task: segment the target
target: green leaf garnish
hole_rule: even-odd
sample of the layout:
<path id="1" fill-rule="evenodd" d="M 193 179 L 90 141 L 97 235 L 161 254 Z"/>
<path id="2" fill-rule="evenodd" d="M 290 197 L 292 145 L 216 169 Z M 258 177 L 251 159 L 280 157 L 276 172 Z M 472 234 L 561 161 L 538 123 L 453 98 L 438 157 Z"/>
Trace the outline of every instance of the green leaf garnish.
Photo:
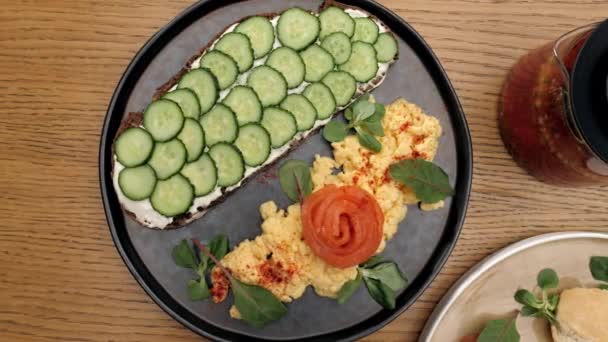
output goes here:
<path id="1" fill-rule="evenodd" d="M 524 306 L 520 311 L 521 315 L 527 317 L 538 317 L 538 316 L 540 312 L 539 310 L 532 307 L 526 306 Z"/>
<path id="2" fill-rule="evenodd" d="M 190 280 L 188 283 L 188 293 L 189 299 L 193 301 L 205 299 L 209 297 L 210 295 L 209 289 L 207 285 L 205 277 L 201 277 L 198 281 L 194 280 Z"/>
<path id="3" fill-rule="evenodd" d="M 372 298 L 379 304 L 385 308 L 390 309 L 395 309 L 396 296 L 394 291 L 387 285 L 378 280 L 372 278 L 368 278 L 364 277 L 363 279 L 367 289 Z"/>
<path id="4" fill-rule="evenodd" d="M 332 142 L 339 142 L 345 139 L 350 129 L 347 125 L 340 121 L 331 121 L 323 128 L 323 136 L 327 141 Z"/>
<path id="5" fill-rule="evenodd" d="M 338 295 L 337 300 L 339 304 L 343 304 L 347 302 L 349 298 L 353 295 L 360 286 L 362 282 L 362 278 L 360 273 L 358 271 L 356 279 L 351 280 L 346 282 L 342 287 L 338 293 Z"/>
<path id="6" fill-rule="evenodd" d="M 438 166 L 428 161 L 421 159 L 414 159 L 410 160 L 403 160 L 389 167 L 390 176 L 395 180 L 411 188 L 415 193 L 418 199 L 425 203 L 435 203 L 446 198 L 454 194 L 454 189 L 450 186 L 448 175 Z"/>
<path id="7" fill-rule="evenodd" d="M 373 256 L 365 262 L 359 265 L 361 269 L 362 268 L 370 268 L 375 266 L 381 263 L 382 261 L 382 257 L 378 255 L 375 255 Z"/>
<path id="8" fill-rule="evenodd" d="M 599 256 L 595 256 L 590 259 L 589 266 L 594 279 L 599 281 L 608 282 L 608 257 Z"/>
<path id="9" fill-rule="evenodd" d="M 365 148 L 377 153 L 381 151 L 382 147 L 381 143 L 372 135 L 365 132 L 361 130 L 357 130 L 359 143 Z"/>
<path id="10" fill-rule="evenodd" d="M 538 286 L 542 289 L 550 289 L 557 288 L 559 284 L 559 278 L 556 272 L 552 269 L 547 268 L 540 271 L 537 277 L 537 282 Z"/>
<path id="11" fill-rule="evenodd" d="M 284 304 L 269 291 L 263 287 L 245 284 L 233 277 L 229 277 L 235 301 L 235 305 L 241 316 L 247 323 L 255 327 L 261 327 L 272 321 L 278 320 L 287 313 L 287 309 Z"/>
<path id="12" fill-rule="evenodd" d="M 385 106 L 381 104 L 377 103 L 375 103 L 375 113 L 364 121 L 371 122 L 379 122 L 384 118 L 385 112 Z"/>
<path id="13" fill-rule="evenodd" d="M 381 137 L 385 136 L 383 127 L 381 121 L 365 121 L 360 124 L 361 128 L 366 132 L 372 135 Z"/>
<path id="14" fill-rule="evenodd" d="M 208 247 L 210 251 L 216 258 L 220 260 L 228 253 L 229 247 L 229 241 L 226 235 L 221 234 L 216 236 L 208 243 Z M 214 266 L 214 262 L 207 255 L 201 251 L 201 260 L 208 264 L 208 268 L 212 268 Z"/>
<path id="15" fill-rule="evenodd" d="M 196 256 L 194 252 L 185 239 L 184 239 L 173 249 L 172 254 L 175 263 L 179 266 L 186 268 L 190 268 L 196 270 L 198 266 L 198 261 Z"/>
<path id="16" fill-rule="evenodd" d="M 279 169 L 279 182 L 283 190 L 289 199 L 295 202 L 301 201 L 306 197 L 312 193 L 313 186 L 308 163 L 300 160 L 287 160 Z"/>
<path id="17" fill-rule="evenodd" d="M 531 307 L 536 309 L 540 309 L 543 308 L 543 303 L 537 299 L 535 295 L 529 291 L 524 289 L 520 289 L 515 293 L 514 297 L 515 301 L 523 305 Z"/>
<path id="18" fill-rule="evenodd" d="M 365 100 L 360 100 L 355 102 L 353 106 L 353 114 L 354 114 L 353 118 L 355 122 L 363 121 L 375 114 L 376 109 L 375 104 Z"/>
<path id="19" fill-rule="evenodd" d="M 408 283 L 407 279 L 403 276 L 395 263 L 391 262 L 383 262 L 376 265 L 371 268 L 365 268 L 361 269 L 361 273 L 364 278 L 369 278 L 377 280 L 385 284 L 389 287 L 396 292 L 406 287 Z"/>
<path id="20" fill-rule="evenodd" d="M 495 320 L 488 322 L 478 338 L 476 342 L 520 342 L 520 336 L 516 328 L 515 323 L 515 319 L 507 320 L 502 319 L 498 320 Z"/>

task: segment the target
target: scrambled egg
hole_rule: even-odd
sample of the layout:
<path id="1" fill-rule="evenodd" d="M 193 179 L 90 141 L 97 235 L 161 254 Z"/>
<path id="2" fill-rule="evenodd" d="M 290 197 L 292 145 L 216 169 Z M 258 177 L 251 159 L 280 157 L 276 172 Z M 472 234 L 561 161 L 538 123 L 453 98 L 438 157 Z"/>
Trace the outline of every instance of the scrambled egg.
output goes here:
<path id="1" fill-rule="evenodd" d="M 387 241 L 395 235 L 399 224 L 406 216 L 408 204 L 416 204 L 420 202 L 410 189 L 390 179 L 388 167 L 399 160 L 417 158 L 432 160 L 436 153 L 441 132 L 441 126 L 436 118 L 425 115 L 419 107 L 400 98 L 386 107 L 386 112 L 383 122 L 385 136 L 378 138 L 383 146 L 381 152 L 375 154 L 362 147 L 355 136 L 349 136 L 344 141 L 332 144 L 334 159 L 317 155 L 311 171 L 315 191 L 329 184 L 344 185 L 356 185 L 374 195 L 384 213 L 384 238 L 377 252 L 381 252 L 385 247 Z M 262 218 L 262 234 L 253 240 L 244 241 L 224 257 L 222 261 L 240 281 L 265 287 L 282 301 L 289 302 L 300 297 L 308 286 L 312 286 L 319 296 L 335 297 L 344 283 L 355 278 L 357 274 L 356 267 L 338 268 L 329 265 L 315 255 L 303 240 L 299 204 L 291 205 L 286 212 L 278 209 L 274 202 L 266 202 L 259 207 Z M 431 210 L 443 207 L 443 202 L 421 205 L 424 210 Z M 239 312 L 234 307 L 229 311 L 232 317 L 239 318 Z"/>

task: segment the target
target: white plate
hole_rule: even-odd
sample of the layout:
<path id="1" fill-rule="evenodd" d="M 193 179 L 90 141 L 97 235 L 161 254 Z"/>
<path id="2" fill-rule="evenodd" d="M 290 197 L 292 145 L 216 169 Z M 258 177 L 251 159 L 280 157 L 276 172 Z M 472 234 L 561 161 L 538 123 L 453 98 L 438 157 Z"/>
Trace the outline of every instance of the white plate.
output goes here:
<path id="1" fill-rule="evenodd" d="M 488 257 L 475 266 L 460 279 L 455 284 L 439 303 L 428 320 L 418 342 L 437 342 L 456 341 L 463 336 L 479 332 L 487 321 L 492 319 L 512 317 L 520 306 L 513 299 L 513 295 L 518 288 L 534 289 L 537 273 L 544 268 L 554 268 L 560 277 L 560 287 L 565 288 L 595 284 L 588 267 L 590 257 L 594 255 L 608 255 L 608 233 L 576 232 L 562 232 L 542 235 L 527 239 L 509 246 Z M 516 323 L 523 342 L 532 341 L 551 341 L 548 331 L 548 327 L 541 319 L 518 318 Z"/>

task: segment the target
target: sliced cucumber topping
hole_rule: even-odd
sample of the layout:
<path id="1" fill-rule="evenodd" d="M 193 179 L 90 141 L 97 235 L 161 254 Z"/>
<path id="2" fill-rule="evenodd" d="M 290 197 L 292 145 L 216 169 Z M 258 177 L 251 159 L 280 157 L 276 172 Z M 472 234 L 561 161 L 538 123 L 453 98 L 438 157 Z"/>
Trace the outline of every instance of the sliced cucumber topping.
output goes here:
<path id="1" fill-rule="evenodd" d="M 204 133 L 198 121 L 191 118 L 187 118 L 181 131 L 177 137 L 184 145 L 186 149 L 187 153 L 187 161 L 190 162 L 198 159 L 202 152 L 205 145 Z"/>
<path id="2" fill-rule="evenodd" d="M 217 181 L 217 171 L 214 163 L 208 154 L 203 154 L 198 160 L 186 164 L 181 171 L 181 174 L 187 178 L 194 188 L 194 194 L 198 197 L 209 194 L 215 188 Z"/>
<path id="3" fill-rule="evenodd" d="M 201 68 L 207 68 L 214 75 L 218 82 L 220 90 L 226 89 L 236 81 L 238 74 L 238 66 L 232 57 L 222 52 L 215 50 L 213 50 L 208 52 L 201 58 L 200 63 Z"/>
<path id="4" fill-rule="evenodd" d="M 232 143 L 236 138 L 238 134 L 238 125 L 235 114 L 227 107 L 222 104 L 217 104 L 207 113 L 201 117 L 200 123 L 203 129 L 207 146 L 212 146 L 217 143 L 222 142 Z"/>
<path id="5" fill-rule="evenodd" d="M 272 146 L 274 149 L 282 146 L 293 138 L 297 131 L 297 125 L 294 116 L 289 112 L 279 108 L 272 107 L 265 109 L 261 125 L 267 130 L 270 135 Z"/>
<path id="6" fill-rule="evenodd" d="M 262 106 L 255 92 L 250 87 L 244 86 L 235 86 L 223 101 L 223 103 L 231 109 L 235 113 L 237 121 L 240 126 L 252 122 L 260 122 L 262 115 Z"/>
<path id="7" fill-rule="evenodd" d="M 158 179 L 164 180 L 179 172 L 186 161 L 186 157 L 187 153 L 183 143 L 176 139 L 170 141 L 156 144 L 151 157 L 148 163 L 154 170 Z"/>
<path id="8" fill-rule="evenodd" d="M 355 18 L 355 31 L 352 37 L 352 41 L 360 41 L 371 44 L 375 43 L 377 39 L 379 34 L 379 30 L 378 26 L 372 19 L 368 18 Z"/>
<path id="9" fill-rule="evenodd" d="M 324 10 L 320 13 L 319 18 L 321 29 L 320 36 L 322 39 L 336 32 L 341 32 L 347 35 L 349 38 L 353 36 L 355 29 L 355 23 L 353 19 L 346 13 L 341 9 L 334 6 L 330 6 Z"/>
<path id="10" fill-rule="evenodd" d="M 141 128 L 137 127 L 133 127 L 126 130 L 116 139 L 115 146 L 115 151 L 118 162 L 126 167 L 132 167 L 140 165 L 146 162 L 150 156 L 154 147 L 154 142 L 152 137 L 148 132 Z"/>
<path id="11" fill-rule="evenodd" d="M 398 53 L 398 44 L 393 35 L 389 32 L 385 32 L 380 34 L 374 46 L 377 54 L 377 58 L 379 62 L 389 62 L 395 59 Z"/>
<path id="12" fill-rule="evenodd" d="M 237 183 L 243 178 L 245 167 L 242 155 L 238 149 L 232 145 L 224 143 L 218 143 L 210 148 L 209 153 L 210 156 L 213 160 L 217 168 L 218 180 L 218 186 L 225 187 L 233 185 Z"/>
<path id="13" fill-rule="evenodd" d="M 318 82 L 330 71 L 335 67 L 334 60 L 331 54 L 318 45 L 312 45 L 300 53 L 306 69 L 305 80 L 308 82 Z"/>
<path id="14" fill-rule="evenodd" d="M 118 181 L 121 190 L 126 197 L 132 200 L 137 201 L 143 200 L 149 198 L 153 191 L 157 181 L 154 170 L 149 165 L 143 165 L 133 168 L 126 168 L 120 171 Z"/>
<path id="15" fill-rule="evenodd" d="M 180 132 L 184 122 L 184 117 L 180 108 L 175 102 L 168 100 L 158 100 L 151 103 L 144 112 L 143 117 L 143 125 L 156 141 L 162 142 L 172 139 Z"/>
<path id="16" fill-rule="evenodd" d="M 356 91 L 357 86 L 356 81 L 353 76 L 346 72 L 342 71 L 331 71 L 323 78 L 322 83 L 329 87 L 336 101 L 337 106 L 344 106 L 348 104 L 351 100 Z"/>
<path id="17" fill-rule="evenodd" d="M 185 177 L 180 174 L 177 174 L 168 179 L 159 181 L 156 185 L 150 199 L 152 206 L 157 212 L 167 217 L 172 217 L 180 215 L 188 211 L 192 203 L 194 196 L 193 190 L 191 185 Z"/>
<path id="18" fill-rule="evenodd" d="M 317 113 L 315 108 L 311 102 L 304 96 L 300 94 L 291 94 L 286 97 L 286 99 L 281 103 L 280 107 L 285 110 L 291 113 L 294 117 L 296 121 L 298 131 L 304 131 L 309 129 L 313 127 L 317 117 Z"/>
<path id="19" fill-rule="evenodd" d="M 183 88 L 185 89 L 177 89 L 164 95 L 162 99 L 167 99 L 176 102 L 182 111 L 184 117 L 188 118 L 192 118 L 198 120 L 200 113 L 200 105 L 197 97 L 195 93 L 189 89 Z"/>
<path id="20" fill-rule="evenodd" d="M 235 146 L 241 151 L 245 164 L 252 167 L 260 165 L 266 161 L 271 151 L 271 145 L 270 136 L 266 130 L 261 126 L 255 123 L 250 123 L 240 128 L 238 137 L 235 142 Z"/>
<path id="21" fill-rule="evenodd" d="M 322 43 L 321 46 L 332 55 L 336 64 L 341 64 L 346 62 L 350 58 L 351 52 L 351 43 L 350 39 L 347 35 L 342 32 L 334 32 L 325 38 Z"/>
<path id="22" fill-rule="evenodd" d="M 245 34 L 249 39 L 256 59 L 264 56 L 271 51 L 275 39 L 274 28 L 270 21 L 267 18 L 259 16 L 256 16 L 249 18 L 242 22 L 235 28 L 235 32 L 239 32 Z"/>
<path id="23" fill-rule="evenodd" d="M 297 51 L 301 50 L 313 43 L 317 39 L 320 29 L 320 25 L 317 17 L 311 14 L 311 13 L 300 8 L 291 8 L 282 13 L 279 19 L 277 27 L 277 33 L 279 41 L 285 46 L 289 47 Z"/>
<path id="24" fill-rule="evenodd" d="M 219 93 L 217 79 L 207 69 L 194 69 L 185 74 L 178 83 L 178 89 L 189 89 L 194 92 L 198 100 L 200 107 L 200 113 L 203 114 L 210 110 L 217 100 Z"/>
<path id="25" fill-rule="evenodd" d="M 253 66 L 254 56 L 251 44 L 249 38 L 244 34 L 236 32 L 231 32 L 222 36 L 215 45 L 214 48 L 232 57 L 237 64 L 239 72 L 244 72 Z"/>
<path id="26" fill-rule="evenodd" d="M 305 71 L 305 66 L 303 61 L 299 54 L 293 49 L 286 47 L 281 47 L 272 51 L 265 64 L 279 71 L 285 78 L 289 88 L 294 88 L 300 85 L 304 81 Z"/>
<path id="27" fill-rule="evenodd" d="M 330 117 L 334 112 L 336 108 L 336 102 L 334 97 L 331 91 L 328 87 L 321 83 L 314 83 L 307 86 L 303 93 L 304 96 L 312 103 L 315 108 L 317 112 L 317 118 L 322 120 Z"/>
<path id="28" fill-rule="evenodd" d="M 367 82 L 376 76 L 378 69 L 378 65 L 376 57 L 376 51 L 372 45 L 359 41 L 353 43 L 351 56 L 347 62 L 339 66 L 339 70 L 345 71 L 352 75 L 358 82 Z"/>
<path id="29" fill-rule="evenodd" d="M 279 104 L 287 95 L 287 83 L 283 75 L 274 69 L 268 66 L 263 65 L 254 68 L 248 78 L 247 83 L 256 93 L 263 107 L 266 107 Z"/>

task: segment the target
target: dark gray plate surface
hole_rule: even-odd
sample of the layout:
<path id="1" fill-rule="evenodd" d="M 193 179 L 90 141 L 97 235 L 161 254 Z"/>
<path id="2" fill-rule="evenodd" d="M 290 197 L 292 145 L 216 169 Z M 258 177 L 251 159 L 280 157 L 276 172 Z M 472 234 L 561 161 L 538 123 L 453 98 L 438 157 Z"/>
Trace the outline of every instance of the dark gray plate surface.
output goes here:
<path id="1" fill-rule="evenodd" d="M 439 119 L 444 131 L 436 161 L 450 176 L 451 183 L 456 185 L 457 195 L 447 200 L 445 208 L 432 212 L 423 212 L 414 206 L 409 208 L 407 218 L 400 224 L 398 235 L 389 243 L 384 256 L 397 262 L 413 283 L 398 298 L 396 310 L 384 310 L 372 300 L 362 287 L 346 305 L 339 305 L 333 300 L 316 296 L 310 288 L 301 299 L 288 305 L 289 314 L 281 320 L 262 329 L 254 329 L 239 321 L 230 319 L 228 314 L 231 298 L 218 306 L 210 301 L 192 302 L 187 299 L 185 284 L 194 274 L 174 265 L 170 254 L 172 249 L 181 239 L 195 237 L 206 240 L 219 233 L 228 235 L 232 244 L 259 235 L 261 221 L 258 210 L 260 203 L 273 199 L 281 208 L 290 204 L 275 180 L 267 175 L 276 172 L 276 165 L 264 174 L 257 177 L 228 197 L 226 201 L 210 210 L 204 217 L 183 228 L 164 231 L 143 228 L 121 211 L 111 180 L 111 144 L 124 113 L 143 110 L 157 88 L 180 70 L 189 58 L 226 27 L 244 16 L 283 10 L 295 6 L 316 10 L 322 1 L 292 0 L 252 0 L 227 4 L 231 1 L 204 1 L 191 7 L 150 40 L 130 65 L 117 89 L 109 109 L 102 137 L 100 152 L 100 169 L 101 185 L 108 221 L 118 249 L 132 273 L 144 288 L 161 307 L 182 323 L 197 332 L 213 338 L 233 340 L 244 335 L 264 339 L 303 339 L 307 338 L 348 339 L 370 333 L 387 323 L 412 303 L 436 275 L 455 244 L 465 214 L 471 179 L 471 144 L 465 120 L 455 94 L 435 57 L 418 35 L 394 14 L 370 1 L 352 1 L 352 5 L 360 6 L 383 20 L 399 37 L 400 52 L 399 59 L 391 68 L 385 82 L 372 93 L 381 102 L 388 103 L 401 96 L 421 106 L 423 110 Z M 295 158 L 312 161 L 315 154 L 332 155 L 329 145 L 317 133 L 282 160 Z"/>

